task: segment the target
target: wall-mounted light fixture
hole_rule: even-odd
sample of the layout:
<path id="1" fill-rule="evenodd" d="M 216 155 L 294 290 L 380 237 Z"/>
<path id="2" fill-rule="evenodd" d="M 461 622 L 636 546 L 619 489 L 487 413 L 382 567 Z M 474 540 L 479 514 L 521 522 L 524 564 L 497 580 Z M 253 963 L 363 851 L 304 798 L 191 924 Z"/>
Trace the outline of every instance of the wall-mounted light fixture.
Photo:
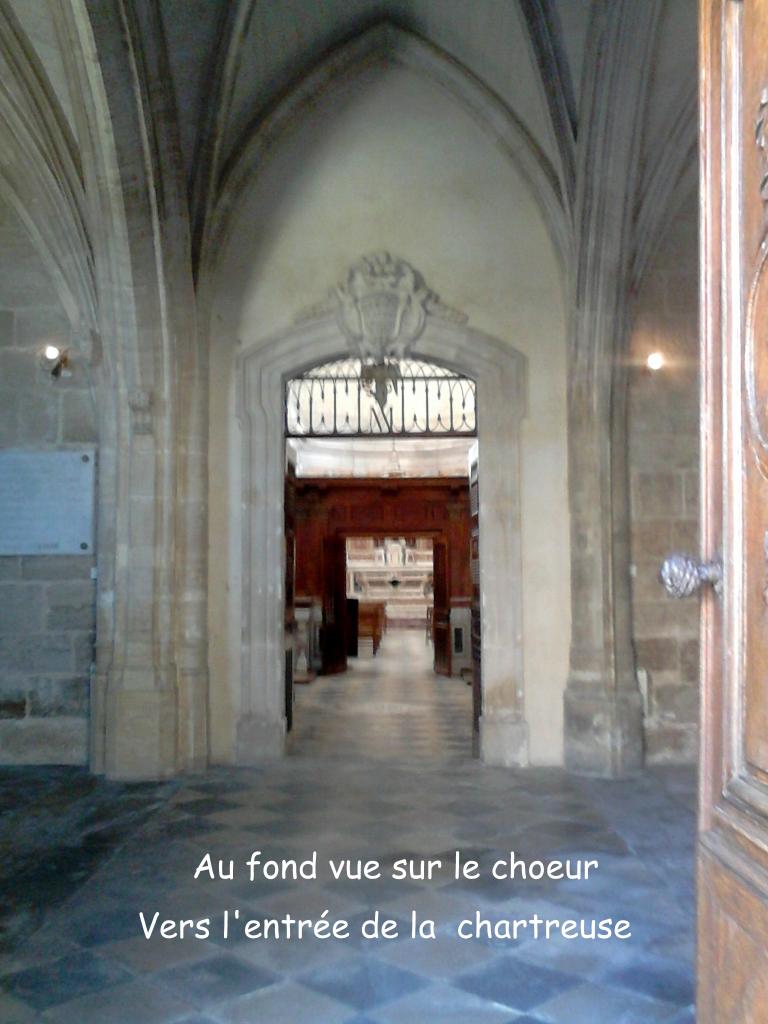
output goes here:
<path id="1" fill-rule="evenodd" d="M 68 350 L 62 349 L 54 344 L 46 344 L 41 353 L 41 365 L 55 378 L 69 375 L 68 365 L 69 363 L 69 354 Z"/>
<path id="2" fill-rule="evenodd" d="M 646 362 L 648 369 L 655 372 L 663 368 L 665 364 L 665 359 L 664 354 L 658 351 L 654 351 L 648 355 Z"/>

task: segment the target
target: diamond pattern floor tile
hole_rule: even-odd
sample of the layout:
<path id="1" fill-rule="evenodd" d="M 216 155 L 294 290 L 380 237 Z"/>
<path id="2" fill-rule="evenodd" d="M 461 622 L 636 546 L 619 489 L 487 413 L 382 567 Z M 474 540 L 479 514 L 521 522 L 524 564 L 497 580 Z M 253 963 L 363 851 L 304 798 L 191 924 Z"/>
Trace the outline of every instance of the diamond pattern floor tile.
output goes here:
<path id="1" fill-rule="evenodd" d="M 0 957 L 0 1018 L 4 1024 L 120 1024 L 127 1009 L 140 1024 L 235 1024 L 238 1021 L 312 1021 L 313 1024 L 692 1024 L 695 780 L 687 769 L 651 770 L 625 782 L 579 779 L 556 769 L 501 770 L 469 758 L 470 690 L 461 681 L 439 679 L 427 669 L 430 651 L 420 638 L 388 634 L 376 659 L 358 661 L 348 675 L 318 680 L 298 692 L 291 756 L 262 769 L 218 769 L 162 787 L 107 786 L 77 770 L 0 770 L 0 795 L 17 824 L 31 801 L 44 800 L 49 835 L 53 819 L 129 824 L 119 841 L 79 849 L 79 832 L 51 851 L 50 865 L 0 884 L 0 902 L 12 907 L 22 886 L 41 884 L 37 900 L 26 903 L 25 943 L 14 932 L 11 948 Z M 478 911 L 491 923 L 534 914 L 563 917 L 615 916 L 621 908 L 633 922 L 633 937 L 627 944 L 455 938 L 455 922 Z M 519 857 L 598 858 L 601 867 L 588 882 L 455 883 L 450 869 L 454 849 L 480 862 L 484 870 L 514 849 Z M 245 917 L 316 916 L 326 907 L 357 933 L 350 940 L 222 940 L 219 917 L 224 908 L 240 908 Z M 378 858 L 384 867 L 381 881 L 249 881 L 243 865 L 254 849 L 266 857 L 301 859 L 318 849 L 321 869 L 329 857 Z M 144 940 L 138 925 L 138 910 L 215 921 L 210 940 Z M 389 875 L 397 858 L 442 857 L 448 869 L 428 882 L 395 881 Z M 400 922 L 397 940 L 362 941 L 359 926 L 376 909 Z M 234 858 L 237 870 L 233 882 L 192 876 L 203 856 Z M 410 909 L 437 920 L 437 940 L 410 940 Z M 37 931 L 29 907 L 46 905 Z"/>
<path id="2" fill-rule="evenodd" d="M 411 993 L 426 985 L 426 981 L 411 972 L 385 964 L 373 958 L 356 958 L 325 969 L 311 972 L 301 977 L 304 984 L 358 1010 L 366 1010 L 375 1008 Z"/>
<path id="3" fill-rule="evenodd" d="M 579 979 L 564 973 L 523 963 L 512 956 L 504 956 L 498 958 L 488 965 L 458 977 L 455 982 L 458 987 L 482 998 L 521 1011 L 529 1010 L 577 985 Z"/>

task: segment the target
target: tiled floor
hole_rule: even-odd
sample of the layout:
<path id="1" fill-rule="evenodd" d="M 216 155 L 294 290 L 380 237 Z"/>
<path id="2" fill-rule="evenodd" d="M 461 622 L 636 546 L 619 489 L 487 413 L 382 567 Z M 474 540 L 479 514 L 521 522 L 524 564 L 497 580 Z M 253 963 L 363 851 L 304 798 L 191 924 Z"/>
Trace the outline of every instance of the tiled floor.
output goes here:
<path id="1" fill-rule="evenodd" d="M 321 680 L 299 693 L 292 757 L 258 770 L 223 770 L 154 791 L 164 803 L 151 817 L 138 820 L 127 841 L 110 849 L 91 875 L 71 881 L 69 898 L 51 909 L 42 926 L 0 960 L 0 1021 L 70 1024 L 246 1024 L 512 1024 L 690 1024 L 692 993 L 692 918 L 693 774 L 684 770 L 653 771 L 627 782 L 578 780 L 552 768 L 515 771 L 488 768 L 468 758 L 469 688 L 457 681 L 438 679 L 428 671 L 422 637 L 390 634 L 375 663 L 358 666 L 350 676 Z M 484 919 L 628 917 L 633 933 L 629 941 L 457 939 L 456 924 L 479 911 Z M 447 868 L 456 849 L 485 868 L 514 849 L 522 859 L 594 858 L 601 865 L 588 881 L 455 881 Z M 348 920 L 353 933 L 351 939 L 270 940 L 220 937 L 223 910 L 240 909 L 241 919 L 295 916 Z M 245 863 L 253 849 L 273 858 L 306 858 L 317 850 L 321 871 L 318 881 L 248 881 Z M 213 918 L 210 939 L 142 937 L 138 912 L 178 918 Z M 341 857 L 381 859 L 384 879 L 334 881 L 326 861 Z M 438 857 L 446 863 L 431 881 L 397 881 L 388 876 L 396 859 Z M 234 880 L 193 879 L 193 872 L 205 853 L 235 863 Z M 377 910 L 398 923 L 397 939 L 362 939 L 358 929 Z M 436 921 L 436 939 L 409 939 L 411 914 Z M 77 800 L 76 821 L 85 822 L 93 793 Z M 70 820 L 75 811 L 59 794 L 61 813 Z"/>
<path id="2" fill-rule="evenodd" d="M 291 752 L 297 755 L 348 760 L 359 757 L 392 761 L 434 761 L 462 759 L 471 756 L 471 730 L 472 700 L 471 687 L 459 678 L 437 677 L 432 670 L 433 650 L 421 629 L 388 631 L 376 657 L 350 659 L 351 671 L 337 676 L 319 677 L 311 684 L 296 686 L 295 722 L 290 745 Z"/>

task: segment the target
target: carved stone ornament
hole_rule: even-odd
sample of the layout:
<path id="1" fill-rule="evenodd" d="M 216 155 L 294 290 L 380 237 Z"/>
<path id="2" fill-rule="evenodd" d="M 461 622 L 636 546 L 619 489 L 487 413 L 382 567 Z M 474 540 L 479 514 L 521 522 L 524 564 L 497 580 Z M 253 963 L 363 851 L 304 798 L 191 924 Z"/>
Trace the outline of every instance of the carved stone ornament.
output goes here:
<path id="1" fill-rule="evenodd" d="M 326 300 L 303 311 L 300 320 L 335 312 L 342 332 L 348 341 L 352 352 L 366 362 L 382 364 L 388 359 L 401 359 L 407 357 L 413 344 L 423 331 L 428 314 L 455 323 L 466 323 L 466 316 L 442 303 L 436 293 L 427 286 L 423 277 L 411 264 L 385 251 L 381 251 L 364 256 L 352 265 L 344 282 L 331 290 Z"/>

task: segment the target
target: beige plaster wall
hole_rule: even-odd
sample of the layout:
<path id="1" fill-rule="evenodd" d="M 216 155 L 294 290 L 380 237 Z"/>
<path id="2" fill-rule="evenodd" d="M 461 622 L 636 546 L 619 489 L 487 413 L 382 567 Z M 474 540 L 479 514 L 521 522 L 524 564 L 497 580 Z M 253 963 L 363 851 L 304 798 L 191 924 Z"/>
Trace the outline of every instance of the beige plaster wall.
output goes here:
<path id="1" fill-rule="evenodd" d="M 236 217 L 236 228 L 219 266 L 212 317 L 210 448 L 210 631 L 212 759 L 230 761 L 239 688 L 240 490 L 240 437 L 235 415 L 234 358 L 237 351 L 290 326 L 297 312 L 322 299 L 360 254 L 385 248 L 411 262 L 446 302 L 468 314 L 471 325 L 510 343 L 529 358 L 528 409 L 523 429 L 522 497 L 525 702 L 534 764 L 562 762 L 562 693 L 567 675 L 570 629 L 566 441 L 566 348 L 560 273 L 540 216 L 527 189 L 497 145 L 453 100 L 409 70 L 390 68 L 370 71 L 331 106 L 319 101 L 311 121 L 281 139 Z"/>
<path id="2" fill-rule="evenodd" d="M 698 554 L 699 409 L 698 404 L 698 268 L 697 203 L 694 195 L 674 218 L 646 274 L 636 303 L 630 350 L 633 363 L 629 396 L 629 449 L 633 583 L 633 625 L 637 663 L 641 681 L 647 685 L 646 752 L 649 762 L 694 761 L 697 755 L 698 688 L 698 599 L 674 600 L 667 597 L 657 577 L 660 563 L 672 550 Z M 667 364 L 655 374 L 644 368 L 648 354 L 654 350 L 663 353 Z"/>

